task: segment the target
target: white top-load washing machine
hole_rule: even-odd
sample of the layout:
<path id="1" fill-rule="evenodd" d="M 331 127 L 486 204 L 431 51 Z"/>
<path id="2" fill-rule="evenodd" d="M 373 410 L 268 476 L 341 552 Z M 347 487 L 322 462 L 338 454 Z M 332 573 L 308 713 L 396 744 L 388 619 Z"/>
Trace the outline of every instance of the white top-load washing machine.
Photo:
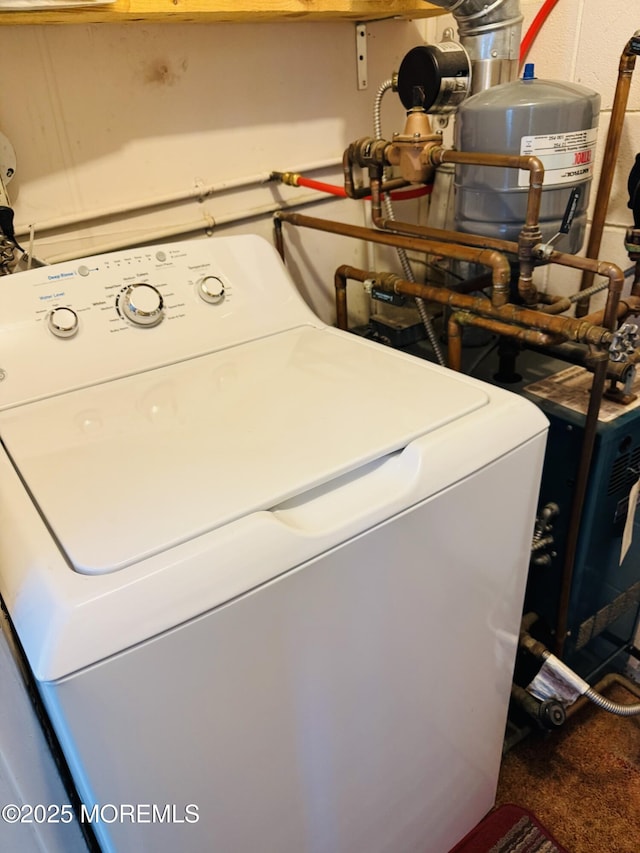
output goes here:
<path id="1" fill-rule="evenodd" d="M 106 853 L 446 853 L 491 807 L 494 800 L 546 433 L 546 421 L 534 405 L 510 393 L 326 326 L 303 304 L 274 249 L 258 237 L 199 240 L 128 251 L 37 269 L 2 279 L 0 290 L 0 592 L 83 804 L 75 819 L 90 827 Z"/>

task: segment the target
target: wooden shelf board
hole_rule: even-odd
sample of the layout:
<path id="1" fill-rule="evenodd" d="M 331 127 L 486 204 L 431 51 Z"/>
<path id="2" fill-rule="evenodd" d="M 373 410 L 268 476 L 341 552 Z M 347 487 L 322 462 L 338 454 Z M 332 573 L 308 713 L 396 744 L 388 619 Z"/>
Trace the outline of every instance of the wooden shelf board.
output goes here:
<path id="1" fill-rule="evenodd" d="M 0 11 L 0 25 L 119 23 L 151 22 L 158 23 L 187 22 L 237 23 L 303 21 L 331 21 L 344 19 L 363 22 L 393 18 L 412 19 L 444 14 L 444 10 L 421 0 L 116 0 L 116 3 L 67 9 L 52 9 L 29 11 Z"/>

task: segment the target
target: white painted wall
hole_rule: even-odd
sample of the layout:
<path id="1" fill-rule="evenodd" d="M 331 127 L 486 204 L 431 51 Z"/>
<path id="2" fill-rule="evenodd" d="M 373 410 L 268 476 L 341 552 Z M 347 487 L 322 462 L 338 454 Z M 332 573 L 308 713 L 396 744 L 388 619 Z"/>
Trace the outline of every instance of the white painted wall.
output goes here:
<path id="1" fill-rule="evenodd" d="M 348 200 L 327 203 L 318 193 L 268 184 L 240 191 L 218 193 L 205 201 L 163 206 L 151 212 L 50 232 L 43 226 L 62 215 L 85 214 L 213 184 L 268 174 L 273 170 L 304 170 L 307 165 L 339 161 L 351 140 L 373 133 L 373 102 L 378 85 L 391 76 L 406 51 L 422 40 L 414 22 L 391 21 L 368 25 L 368 90 L 357 90 L 355 25 L 351 22 L 226 25 L 131 24 L 0 28 L 0 51 L 6 82 L 0 89 L 0 129 L 15 147 L 18 169 L 8 188 L 20 230 L 34 226 L 34 255 L 53 261 L 70 252 L 89 254 L 118 243 L 142 244 L 159 229 L 179 229 L 187 223 L 202 223 L 204 227 L 185 236 L 202 236 L 206 223 L 234 213 L 259 209 L 282 199 L 318 197 L 324 200 L 305 212 L 364 224 L 363 204 Z M 342 262 L 366 265 L 367 250 L 355 242 L 306 231 L 288 237 L 292 266 L 305 296 L 325 320 L 333 317 L 333 271 Z M 395 93 L 384 97 L 383 119 L 390 132 L 403 129 L 404 113 Z M 271 238 L 271 215 L 261 214 L 232 229 L 219 227 L 220 233 L 253 231 Z M 342 184 L 340 165 L 310 176 Z M 21 242 L 28 245 L 29 236 L 22 233 Z"/>

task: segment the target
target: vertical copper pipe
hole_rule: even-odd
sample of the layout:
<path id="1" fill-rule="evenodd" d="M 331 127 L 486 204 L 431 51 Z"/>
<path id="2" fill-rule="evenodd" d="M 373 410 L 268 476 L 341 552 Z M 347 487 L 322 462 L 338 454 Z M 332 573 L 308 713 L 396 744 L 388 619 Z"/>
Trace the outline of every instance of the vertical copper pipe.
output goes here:
<path id="1" fill-rule="evenodd" d="M 275 247 L 283 261 L 285 261 L 284 243 L 282 231 L 282 223 L 279 217 L 274 217 L 273 221 L 274 227 L 274 239 Z"/>
<path id="2" fill-rule="evenodd" d="M 598 187 L 590 233 L 585 253 L 588 258 L 597 258 L 600 248 L 618 153 L 632 76 L 636 60 L 635 46 L 640 35 L 638 30 L 624 48 L 619 65 L 619 71 L 603 158 L 603 165 Z M 588 312 L 589 298 L 577 302 L 575 314 L 577 318 L 583 316 Z M 593 282 L 593 273 L 587 269 L 583 274 L 580 286 L 581 291 L 590 287 Z"/>
<path id="3" fill-rule="evenodd" d="M 636 296 L 640 296 L 640 260 L 637 260 L 635 265 L 634 280 L 631 289 L 631 295 Z"/>
<path id="4" fill-rule="evenodd" d="M 456 313 L 452 313 L 449 318 L 447 326 L 448 364 L 450 369 L 460 372 L 462 369 L 462 329 L 457 317 Z"/>
<path id="5" fill-rule="evenodd" d="M 580 458 L 574 488 L 574 493 L 568 529 L 556 624 L 555 652 L 558 657 L 562 658 L 567 637 L 568 625 L 568 616 L 574 568 L 583 510 L 586 497 L 586 490 L 597 433 L 598 415 L 607 377 L 608 355 L 606 351 L 602 351 L 597 354 L 593 375 L 593 380 L 586 417 Z"/>
<path id="6" fill-rule="evenodd" d="M 568 615 L 577 548 L 587 488 L 597 433 L 598 416 L 606 382 L 608 367 L 608 351 L 600 349 L 594 357 L 593 381 L 585 420 L 583 440 L 574 490 L 574 494 L 569 521 L 556 625 L 556 653 L 561 659 L 567 638 L 568 622 Z M 603 325 L 613 332 L 616 328 L 624 277 L 622 271 L 615 264 L 599 264 L 597 271 L 608 275 L 610 280 L 607 300 L 603 314 Z"/>
<path id="7" fill-rule="evenodd" d="M 363 281 L 365 280 L 363 271 L 351 267 L 347 265 L 343 265 L 337 269 L 334 275 L 334 279 L 336 306 L 336 326 L 343 330 L 348 331 L 347 292 L 346 288 L 348 279 Z"/>
<path id="8" fill-rule="evenodd" d="M 518 238 L 518 257 L 520 266 L 518 282 L 518 292 L 525 303 L 532 306 L 537 300 L 537 289 L 533 283 L 534 249 L 541 239 L 539 219 L 545 168 L 539 158 L 529 155 L 524 156 L 475 152 L 462 152 L 436 147 L 428 150 L 427 155 L 434 165 L 445 163 L 456 163 L 462 165 L 480 165 L 521 169 L 529 172 L 529 190 L 524 224 Z"/>

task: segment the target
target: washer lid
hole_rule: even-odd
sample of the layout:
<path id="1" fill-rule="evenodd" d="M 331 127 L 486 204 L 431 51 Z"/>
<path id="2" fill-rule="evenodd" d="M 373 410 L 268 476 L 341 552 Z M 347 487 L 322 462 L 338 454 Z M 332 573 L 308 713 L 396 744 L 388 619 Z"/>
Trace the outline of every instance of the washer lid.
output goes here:
<path id="1" fill-rule="evenodd" d="M 302 327 L 194 359 L 23 406 L 0 414 L 0 430 L 6 447 L 28 490 L 75 571 L 92 574 L 112 572 L 258 510 L 267 509 L 401 448 L 418 437 L 488 404 L 489 398 L 482 386 L 441 368 L 329 328 Z"/>

